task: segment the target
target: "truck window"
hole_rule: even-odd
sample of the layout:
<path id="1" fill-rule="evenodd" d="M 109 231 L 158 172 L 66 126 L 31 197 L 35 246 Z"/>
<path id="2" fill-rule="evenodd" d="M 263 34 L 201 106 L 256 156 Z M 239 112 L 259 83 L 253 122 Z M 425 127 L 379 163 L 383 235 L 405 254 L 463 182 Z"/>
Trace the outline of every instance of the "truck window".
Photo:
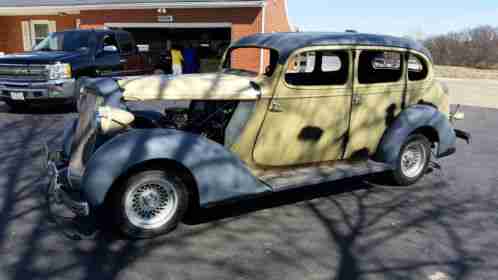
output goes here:
<path id="1" fill-rule="evenodd" d="M 135 48 L 135 44 L 132 38 L 129 34 L 125 33 L 123 33 L 118 35 L 118 38 L 121 51 L 124 54 L 130 54 L 134 52 Z"/>
<path id="2" fill-rule="evenodd" d="M 347 83 L 349 74 L 349 53 L 346 51 L 310 51 L 306 52 L 300 53 L 290 58 L 285 76 L 286 82 L 291 85 L 304 86 L 339 85 L 343 85 Z"/>
<path id="3" fill-rule="evenodd" d="M 102 49 L 106 47 L 107 46 L 113 46 L 119 49 L 118 46 L 117 42 L 114 36 L 112 35 L 105 35 L 102 40 L 102 45 L 101 43 Z"/>
<path id="4" fill-rule="evenodd" d="M 360 53 L 358 68 L 358 79 L 359 83 L 364 84 L 389 83 L 396 82 L 400 80 L 402 76 L 401 53 L 385 51 L 365 50 Z"/>

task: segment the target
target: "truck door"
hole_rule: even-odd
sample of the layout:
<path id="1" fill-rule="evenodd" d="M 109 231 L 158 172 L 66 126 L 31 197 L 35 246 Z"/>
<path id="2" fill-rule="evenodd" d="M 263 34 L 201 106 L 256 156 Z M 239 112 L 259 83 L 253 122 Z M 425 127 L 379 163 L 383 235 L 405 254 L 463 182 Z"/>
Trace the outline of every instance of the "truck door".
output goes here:
<path id="1" fill-rule="evenodd" d="M 123 65 L 123 75 L 129 75 L 129 76 L 146 74 L 146 69 L 145 61 L 142 60 L 142 57 L 138 51 L 135 42 L 130 34 L 126 32 L 118 32 L 117 37 L 121 52 L 121 56 L 120 60 Z"/>
<path id="2" fill-rule="evenodd" d="M 105 34 L 98 39 L 98 45 L 95 57 L 95 62 L 96 72 L 97 76 L 117 76 L 122 75 L 124 69 L 121 60 L 119 47 L 114 35 L 112 34 Z"/>
<path id="3" fill-rule="evenodd" d="M 275 167 L 280 166 L 304 164 L 341 159 L 343 154 L 348 130 L 351 104 L 352 84 L 352 51 L 344 47 L 338 48 L 315 47 L 302 50 L 291 56 L 284 69 L 259 133 L 253 153 L 254 159 L 258 164 Z"/>

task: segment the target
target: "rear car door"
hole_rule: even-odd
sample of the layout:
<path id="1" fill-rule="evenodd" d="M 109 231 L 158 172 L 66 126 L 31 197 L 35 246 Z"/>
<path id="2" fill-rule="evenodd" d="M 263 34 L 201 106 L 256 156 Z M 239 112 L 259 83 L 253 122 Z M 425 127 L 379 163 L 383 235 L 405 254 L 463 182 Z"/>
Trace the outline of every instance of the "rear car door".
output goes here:
<path id="1" fill-rule="evenodd" d="M 258 164 L 268 166 L 279 166 L 294 165 L 336 160 L 342 158 L 345 138 L 348 130 L 352 88 L 352 53 L 350 49 L 344 47 L 338 48 L 316 47 L 301 50 L 293 54 L 286 64 L 259 133 L 253 153 L 254 159 Z"/>
<path id="2" fill-rule="evenodd" d="M 355 76 L 353 90 L 350 131 L 349 134 L 349 140 L 344 158 L 349 158 L 362 155 L 373 155 L 376 151 L 382 137 L 386 129 L 390 124 L 402 110 L 403 100 L 406 88 L 404 60 L 405 50 L 395 48 L 373 47 L 365 47 L 356 49 Z"/>

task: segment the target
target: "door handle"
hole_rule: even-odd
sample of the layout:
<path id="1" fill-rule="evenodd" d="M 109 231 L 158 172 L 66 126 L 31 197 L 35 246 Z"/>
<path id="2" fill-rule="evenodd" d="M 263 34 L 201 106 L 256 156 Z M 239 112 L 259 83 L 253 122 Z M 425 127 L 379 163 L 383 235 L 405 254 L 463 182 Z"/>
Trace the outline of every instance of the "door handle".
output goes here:
<path id="1" fill-rule="evenodd" d="M 127 59 L 120 59 L 120 63 L 127 63 Z"/>
<path id="2" fill-rule="evenodd" d="M 361 96 L 362 95 L 357 94 L 353 94 L 352 99 L 352 101 L 353 105 L 357 105 L 361 104 L 362 99 Z"/>
<path id="3" fill-rule="evenodd" d="M 282 106 L 279 102 L 275 101 L 271 101 L 270 108 L 268 109 L 272 112 L 283 112 L 283 110 Z"/>

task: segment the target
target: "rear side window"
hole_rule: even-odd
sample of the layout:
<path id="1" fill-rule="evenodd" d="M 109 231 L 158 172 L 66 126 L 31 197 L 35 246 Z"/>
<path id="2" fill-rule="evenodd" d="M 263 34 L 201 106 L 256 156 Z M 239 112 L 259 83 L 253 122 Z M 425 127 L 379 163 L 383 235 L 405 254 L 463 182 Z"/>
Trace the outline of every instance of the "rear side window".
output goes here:
<path id="1" fill-rule="evenodd" d="M 303 86 L 343 85 L 347 83 L 349 72 L 349 53 L 346 51 L 311 51 L 300 53 L 290 58 L 285 77 L 286 82 L 291 85 Z"/>
<path id="2" fill-rule="evenodd" d="M 375 51 L 367 50 L 360 53 L 358 69 L 358 79 L 360 84 L 368 84 L 385 83 L 396 82 L 400 80 L 402 76 L 402 66 L 401 53 L 397 52 Z"/>
<path id="3" fill-rule="evenodd" d="M 410 81 L 420 81 L 426 79 L 428 75 L 428 67 L 424 60 L 417 56 L 412 54 L 409 55 L 408 66 L 408 77 Z"/>

